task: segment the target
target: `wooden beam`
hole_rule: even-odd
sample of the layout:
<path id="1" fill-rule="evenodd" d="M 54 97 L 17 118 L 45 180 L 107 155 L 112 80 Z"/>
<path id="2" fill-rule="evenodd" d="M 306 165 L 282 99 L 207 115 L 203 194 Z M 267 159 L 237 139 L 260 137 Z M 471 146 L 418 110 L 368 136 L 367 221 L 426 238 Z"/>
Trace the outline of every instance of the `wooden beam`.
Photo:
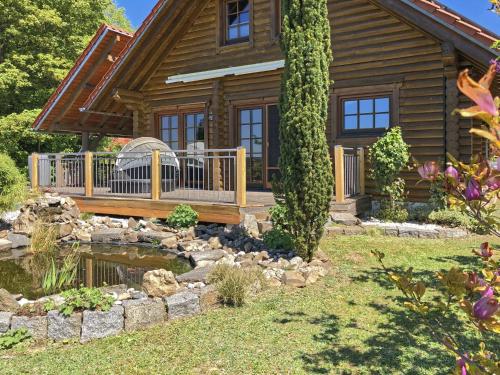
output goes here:
<path id="1" fill-rule="evenodd" d="M 39 184 L 39 156 L 37 153 L 33 153 L 31 157 L 31 168 L 32 166 L 31 175 L 31 186 L 34 191 L 38 190 Z"/>
<path id="2" fill-rule="evenodd" d="M 344 203 L 345 199 L 344 182 L 345 177 L 344 174 L 344 150 L 342 146 L 339 145 L 335 147 L 335 194 L 337 203 Z"/>
<path id="3" fill-rule="evenodd" d="M 155 201 L 159 201 L 161 197 L 161 190 L 162 192 L 161 183 L 162 179 L 161 178 L 161 167 L 160 150 L 153 150 L 151 155 L 152 159 L 151 160 L 151 199 Z"/>
<path id="4" fill-rule="evenodd" d="M 241 208 L 245 208 L 247 204 L 246 185 L 246 152 L 245 148 L 240 147 L 237 151 L 236 162 L 237 166 L 236 167 L 236 201 L 237 205 Z"/>
<path id="5" fill-rule="evenodd" d="M 88 197 L 92 197 L 93 195 L 93 156 L 92 152 L 86 152 L 85 155 L 85 196 Z"/>
<path id="6" fill-rule="evenodd" d="M 360 147 L 358 150 L 359 164 L 359 171 L 360 195 L 365 195 L 366 193 L 366 183 L 365 156 L 365 151 L 364 147 Z"/>

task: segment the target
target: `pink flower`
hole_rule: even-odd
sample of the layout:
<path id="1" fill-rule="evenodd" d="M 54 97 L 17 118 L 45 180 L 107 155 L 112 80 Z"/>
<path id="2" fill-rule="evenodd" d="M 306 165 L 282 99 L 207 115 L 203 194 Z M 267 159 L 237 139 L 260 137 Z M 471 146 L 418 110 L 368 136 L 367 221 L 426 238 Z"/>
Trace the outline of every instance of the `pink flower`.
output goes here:
<path id="1" fill-rule="evenodd" d="M 494 176 L 487 179 L 486 184 L 490 190 L 496 190 L 500 189 L 500 176 Z"/>
<path id="2" fill-rule="evenodd" d="M 460 370 L 460 374 L 463 375 L 467 375 L 467 371 L 466 362 L 464 358 L 459 358 L 457 361 L 457 366 Z"/>
<path id="3" fill-rule="evenodd" d="M 459 174 L 457 170 L 453 166 L 449 166 L 446 170 L 444 174 L 447 179 L 455 183 L 458 183 L 459 181 Z"/>
<path id="4" fill-rule="evenodd" d="M 484 77 L 478 82 L 477 82 L 470 78 L 468 70 L 464 70 L 459 74 L 458 83 L 458 89 L 478 105 L 477 106 L 463 111 L 474 113 L 485 112 L 493 116 L 498 116 L 498 110 L 495 104 L 490 88 L 494 79 L 496 74 L 497 64 L 492 64 Z"/>
<path id="5" fill-rule="evenodd" d="M 489 259 L 490 258 L 493 256 L 493 250 L 489 244 L 490 243 L 486 242 L 481 244 L 479 252 L 478 250 L 474 250 L 473 252 L 479 256 L 483 258 Z"/>
<path id="6" fill-rule="evenodd" d="M 465 191 L 465 197 L 468 201 L 479 200 L 481 197 L 481 189 L 479 184 L 476 180 L 472 179 L 469 182 Z"/>
<path id="7" fill-rule="evenodd" d="M 500 60 L 499 60 L 494 59 L 490 60 L 490 65 L 495 65 L 496 67 L 496 73 L 500 73 Z"/>
<path id="8" fill-rule="evenodd" d="M 498 312 L 500 307 L 497 299 L 493 295 L 493 291 L 489 292 L 488 291 L 474 304 L 473 309 L 473 316 L 479 320 L 487 320 L 494 316 Z"/>
<path id="9" fill-rule="evenodd" d="M 439 173 L 440 172 L 439 167 L 436 162 L 432 161 L 428 161 L 423 165 L 418 168 L 418 172 L 422 178 L 423 179 L 433 181 L 438 177 Z"/>

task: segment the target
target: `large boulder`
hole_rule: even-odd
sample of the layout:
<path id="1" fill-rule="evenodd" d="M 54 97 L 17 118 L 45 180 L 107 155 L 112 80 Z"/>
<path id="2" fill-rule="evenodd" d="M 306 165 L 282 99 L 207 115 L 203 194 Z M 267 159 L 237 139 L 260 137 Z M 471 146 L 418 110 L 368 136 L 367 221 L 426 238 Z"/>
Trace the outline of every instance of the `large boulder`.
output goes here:
<path id="1" fill-rule="evenodd" d="M 219 260 L 225 256 L 226 254 L 227 253 L 222 250 L 209 250 L 211 251 L 206 251 L 193 253 L 189 256 L 191 261 L 194 265 L 198 265 L 202 262 L 206 262 L 208 261 L 215 262 Z"/>
<path id="2" fill-rule="evenodd" d="M 208 266 L 206 267 L 202 267 L 177 276 L 176 279 L 179 283 L 189 283 L 202 282 L 206 284 L 208 280 L 208 276 L 210 273 L 214 268 L 214 266 Z"/>
<path id="3" fill-rule="evenodd" d="M 123 242 L 124 238 L 124 230 L 119 228 L 110 228 L 108 229 L 104 229 L 98 230 L 93 232 L 91 236 L 92 242 L 104 243 Z"/>
<path id="4" fill-rule="evenodd" d="M 9 331 L 11 322 L 11 319 L 14 314 L 10 312 L 0 312 L 0 335 Z"/>
<path id="5" fill-rule="evenodd" d="M 83 312 L 83 319 L 81 335 L 81 342 L 87 342 L 96 339 L 117 335 L 123 331 L 124 325 L 124 310 L 123 306 L 113 306 L 108 312 L 98 311 L 89 311 L 87 310 Z"/>
<path id="6" fill-rule="evenodd" d="M 167 271 L 163 269 L 156 270 L 150 271 L 144 274 L 142 288 L 149 296 L 154 297 L 160 297 L 169 296 L 175 294 L 179 288 L 178 282 L 176 280 L 175 275 L 171 271 Z"/>
<path id="7" fill-rule="evenodd" d="M 12 242 L 12 248 L 16 249 L 17 248 L 30 246 L 31 241 L 29 237 L 25 235 L 21 234 L 16 234 L 12 232 L 8 234 L 7 239 Z"/>
<path id="8" fill-rule="evenodd" d="M 63 316 L 57 311 L 50 311 L 47 316 L 48 320 L 48 338 L 55 341 L 60 341 L 76 339 L 80 338 L 80 334 L 82 325 L 82 313 L 75 313 L 68 317 Z"/>
<path id="9" fill-rule="evenodd" d="M 146 328 L 153 325 L 160 324 L 165 321 L 167 316 L 165 306 L 161 299 L 147 299 L 143 300 L 129 300 L 123 301 L 124 312 L 125 316 L 125 331 L 132 331 Z"/>
<path id="10" fill-rule="evenodd" d="M 20 306 L 16 299 L 6 290 L 4 289 L 0 289 L 0 311 L 9 312 L 17 312 Z"/>
<path id="11" fill-rule="evenodd" d="M 153 231 L 149 231 L 147 232 L 140 232 L 138 233 L 138 237 L 141 242 L 153 243 L 154 242 L 162 243 L 162 241 L 168 238 L 175 237 L 176 237 L 176 233 L 167 232 Z"/>
<path id="12" fill-rule="evenodd" d="M 293 287 L 301 288 L 306 286 L 306 280 L 302 274 L 300 272 L 296 271 L 287 271 L 283 274 L 282 279 L 282 281 L 285 285 Z"/>
<path id="13" fill-rule="evenodd" d="M 173 320 L 198 314 L 201 312 L 199 297 L 194 293 L 189 291 L 185 291 L 166 298 L 164 299 L 167 306 L 168 312 L 168 319 Z"/>
<path id="14" fill-rule="evenodd" d="M 47 316 L 37 316 L 33 317 L 19 316 L 13 316 L 11 322 L 11 329 L 14 330 L 25 328 L 32 337 L 37 340 L 42 340 L 47 339 L 48 331 L 48 323 Z"/>

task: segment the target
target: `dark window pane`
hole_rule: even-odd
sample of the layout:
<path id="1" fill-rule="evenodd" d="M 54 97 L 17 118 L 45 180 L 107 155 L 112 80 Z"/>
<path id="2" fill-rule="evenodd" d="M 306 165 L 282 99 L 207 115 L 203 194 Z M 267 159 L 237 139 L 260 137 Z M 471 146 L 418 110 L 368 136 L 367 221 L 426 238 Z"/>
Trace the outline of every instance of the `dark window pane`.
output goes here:
<path id="1" fill-rule="evenodd" d="M 344 104 L 344 114 L 357 114 L 357 101 L 345 101 Z"/>
<path id="2" fill-rule="evenodd" d="M 205 140 L 204 133 L 204 127 L 198 127 L 197 131 L 196 140 L 199 141 L 203 141 Z"/>
<path id="3" fill-rule="evenodd" d="M 389 107 L 390 103 L 389 98 L 380 98 L 375 100 L 375 112 L 380 113 L 384 113 L 384 112 L 388 113 L 389 111 Z"/>
<path id="4" fill-rule="evenodd" d="M 235 1 L 231 1 L 233 2 L 228 2 L 227 8 L 228 14 L 228 15 L 232 14 L 236 14 L 238 10 L 238 3 Z"/>
<path id="5" fill-rule="evenodd" d="M 373 116 L 374 115 L 360 115 L 360 129 L 370 129 L 374 127 L 373 121 L 374 123 Z"/>
<path id="6" fill-rule="evenodd" d="M 248 12 L 249 10 L 249 0 L 240 0 L 239 3 L 239 11 L 244 12 Z"/>
<path id="7" fill-rule="evenodd" d="M 356 130 L 358 127 L 358 120 L 356 115 L 352 116 L 345 116 L 344 119 L 344 129 L 347 130 Z"/>
<path id="8" fill-rule="evenodd" d="M 389 114 L 377 114 L 375 117 L 375 127 L 378 128 L 385 128 L 385 129 L 389 128 L 390 124 L 390 118 Z"/>
<path id="9" fill-rule="evenodd" d="M 204 114 L 200 114 L 198 115 L 197 116 L 197 122 L 198 126 L 203 126 L 204 124 Z"/>
<path id="10" fill-rule="evenodd" d="M 373 99 L 365 99 L 359 101 L 360 105 L 360 113 L 368 114 L 369 113 L 373 113 L 374 110 L 373 107 L 374 102 Z"/>

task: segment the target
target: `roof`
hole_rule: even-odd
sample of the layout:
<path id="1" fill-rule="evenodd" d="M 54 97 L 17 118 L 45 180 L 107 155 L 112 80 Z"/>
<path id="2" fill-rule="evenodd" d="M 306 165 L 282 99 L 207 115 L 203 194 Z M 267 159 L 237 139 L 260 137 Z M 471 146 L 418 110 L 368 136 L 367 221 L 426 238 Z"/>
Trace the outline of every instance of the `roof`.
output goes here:
<path id="1" fill-rule="evenodd" d="M 60 117 L 59 120 L 65 120 L 69 122 L 77 122 L 81 115 L 79 108 L 88 97 L 95 86 L 113 63 L 103 54 L 111 54 L 116 56 L 125 46 L 128 41 L 132 38 L 132 34 L 113 26 L 102 24 L 86 48 L 76 61 L 75 64 L 51 96 L 32 126 L 36 129 L 48 129 L 53 122 Z"/>
<path id="2" fill-rule="evenodd" d="M 450 27 L 458 29 L 474 38 L 478 42 L 488 47 L 490 47 L 496 40 L 500 39 L 500 37 L 493 32 L 468 19 L 455 11 L 434 0 L 410 0 L 415 5 L 448 24 Z"/>

